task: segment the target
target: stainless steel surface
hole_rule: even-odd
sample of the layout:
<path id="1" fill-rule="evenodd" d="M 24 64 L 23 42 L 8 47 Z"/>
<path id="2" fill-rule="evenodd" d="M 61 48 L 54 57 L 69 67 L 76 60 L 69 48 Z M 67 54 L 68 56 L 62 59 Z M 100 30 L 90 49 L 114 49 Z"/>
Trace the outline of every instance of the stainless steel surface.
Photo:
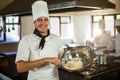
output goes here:
<path id="1" fill-rule="evenodd" d="M 0 80 L 14 80 L 6 76 L 1 73 L 0 74 Z"/>
<path id="2" fill-rule="evenodd" d="M 97 60 L 97 64 L 100 65 L 102 64 L 105 65 L 107 64 L 107 58 L 108 54 L 104 54 L 102 55 L 98 55 L 96 56 Z"/>
<path id="3" fill-rule="evenodd" d="M 78 11 L 93 10 L 103 9 L 110 8 L 115 8 L 115 5 L 109 1 L 107 0 L 65 0 L 67 1 L 62 1 L 58 3 L 59 2 L 52 4 L 49 5 L 49 10 L 52 12 L 65 12 Z"/>
<path id="4" fill-rule="evenodd" d="M 95 58 L 95 57 L 94 53 L 92 49 L 86 46 L 75 46 L 77 47 L 73 46 L 75 47 L 69 47 L 69 45 L 62 59 L 62 67 L 66 69 L 66 70 L 73 71 L 82 71 L 86 69 L 88 67 L 94 62 Z M 70 61 L 74 61 L 79 62 L 80 61 L 83 63 L 81 65 L 84 67 L 81 68 L 77 68 L 73 70 L 69 68 L 66 68 L 66 64 Z M 81 64 L 76 63 L 78 64 L 76 66 L 80 67 L 81 66 L 77 66 Z"/>

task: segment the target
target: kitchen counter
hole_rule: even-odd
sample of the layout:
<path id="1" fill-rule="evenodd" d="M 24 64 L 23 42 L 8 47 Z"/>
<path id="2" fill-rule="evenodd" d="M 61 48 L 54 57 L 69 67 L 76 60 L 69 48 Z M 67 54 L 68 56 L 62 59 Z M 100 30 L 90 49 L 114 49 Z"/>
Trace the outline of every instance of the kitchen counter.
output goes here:
<path id="1" fill-rule="evenodd" d="M 85 70 L 81 72 L 77 71 L 79 72 L 75 71 L 77 72 L 73 71 L 75 72 L 68 71 L 62 68 L 59 68 L 60 80 L 120 80 L 119 76 L 118 76 L 120 72 L 120 63 L 112 63 L 114 64 L 104 65 L 97 65 L 96 67 L 92 68 L 88 68 Z"/>
<path id="2" fill-rule="evenodd" d="M 6 76 L 1 73 L 0 74 L 0 80 L 12 80 L 12 79 Z"/>
<path id="3" fill-rule="evenodd" d="M 7 56 L 9 57 L 11 55 L 16 55 L 16 52 L 0 52 L 0 56 L 1 55 L 8 57 Z"/>
<path id="4" fill-rule="evenodd" d="M 9 77 L 13 77 L 18 75 L 18 72 L 17 71 L 15 62 L 16 52 L 0 52 L 0 56 L 2 56 L 0 59 L 0 69 L 1 73 L 2 73 L 8 76 Z"/>
<path id="5" fill-rule="evenodd" d="M 2 55 L 0 55 L 0 59 L 4 58 L 4 56 Z"/>

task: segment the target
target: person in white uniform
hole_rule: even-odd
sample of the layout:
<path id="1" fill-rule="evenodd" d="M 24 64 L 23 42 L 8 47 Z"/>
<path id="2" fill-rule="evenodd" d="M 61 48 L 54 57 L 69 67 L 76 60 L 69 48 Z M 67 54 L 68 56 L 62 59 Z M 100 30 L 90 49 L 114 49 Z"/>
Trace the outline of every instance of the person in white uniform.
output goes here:
<path id="1" fill-rule="evenodd" d="M 116 57 L 120 57 L 120 20 L 116 20 L 115 23 L 116 29 L 118 33 L 117 34 L 115 40 L 115 47 Z"/>
<path id="2" fill-rule="evenodd" d="M 104 20 L 100 20 L 99 23 L 99 28 L 101 32 L 100 35 L 97 35 L 94 40 L 93 42 L 94 46 L 95 47 L 99 50 L 104 50 L 104 53 L 108 53 L 112 51 L 113 49 L 114 51 L 114 42 L 112 38 L 109 33 L 108 34 L 105 30 L 105 24 Z M 101 54 L 101 53 L 100 52 L 100 54 Z M 102 54 L 103 54 L 103 53 L 102 52 Z"/>
<path id="3" fill-rule="evenodd" d="M 119 64 L 120 62 L 120 20 L 116 20 L 116 24 L 115 25 L 118 33 L 117 34 L 115 40 L 115 56 L 114 60 L 116 60 Z M 118 71 L 118 79 L 120 79 L 120 71 Z"/>
<path id="4" fill-rule="evenodd" d="M 115 50 L 114 54 L 110 55 L 110 57 L 108 58 L 110 62 L 117 61 L 119 61 L 120 59 L 120 20 L 118 19 L 119 20 L 115 20 L 115 27 L 117 31 L 117 34 L 115 38 Z"/>
<path id="5" fill-rule="evenodd" d="M 117 34 L 115 38 L 115 49 L 114 53 L 111 54 L 108 58 L 108 59 L 110 63 L 113 62 L 120 62 L 120 20 L 115 20 L 115 27 L 117 31 Z"/>
<path id="6" fill-rule="evenodd" d="M 59 37 L 51 33 L 50 32 L 48 27 L 49 23 L 49 16 L 47 4 L 45 1 L 41 1 L 39 0 L 32 4 L 32 11 L 34 22 L 35 28 L 34 32 L 30 34 L 23 37 L 20 42 L 18 46 L 18 49 L 15 62 L 16 62 L 18 72 L 20 73 L 29 71 L 27 80 L 59 80 L 58 72 L 57 68 L 61 65 L 60 55 L 62 54 L 64 50 L 63 50 L 61 41 Z"/>

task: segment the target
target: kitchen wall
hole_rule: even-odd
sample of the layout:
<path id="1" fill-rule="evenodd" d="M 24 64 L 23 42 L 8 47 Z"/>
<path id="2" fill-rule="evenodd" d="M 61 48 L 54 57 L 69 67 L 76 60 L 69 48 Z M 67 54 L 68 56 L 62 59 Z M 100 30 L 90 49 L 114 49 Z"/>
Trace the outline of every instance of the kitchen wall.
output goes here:
<path id="1" fill-rule="evenodd" d="M 22 17 L 21 18 L 22 33 L 22 37 L 32 32 L 33 32 L 33 31 L 35 27 L 34 28 L 33 17 L 31 16 L 24 16 Z"/>
<path id="2" fill-rule="evenodd" d="M 73 19 L 74 33 L 74 40 L 72 40 L 76 43 L 79 43 L 81 45 L 85 45 L 87 40 L 89 40 L 91 36 L 91 16 L 87 15 L 85 16 L 74 16 Z"/>

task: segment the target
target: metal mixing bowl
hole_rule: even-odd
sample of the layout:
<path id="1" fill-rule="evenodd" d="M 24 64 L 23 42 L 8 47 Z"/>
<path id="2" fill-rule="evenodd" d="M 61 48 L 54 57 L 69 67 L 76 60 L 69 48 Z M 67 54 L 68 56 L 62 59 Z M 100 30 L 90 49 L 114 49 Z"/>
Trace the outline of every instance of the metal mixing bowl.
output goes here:
<path id="1" fill-rule="evenodd" d="M 82 71 L 86 69 L 88 67 L 89 67 L 95 57 L 94 51 L 90 48 L 86 46 L 76 46 L 72 47 L 68 46 L 66 49 L 64 56 L 62 58 L 62 67 L 67 70 L 70 71 Z M 78 67 L 76 69 L 68 68 L 70 67 L 66 68 L 68 67 L 66 66 L 68 62 L 69 62 L 72 61 L 73 63 L 73 61 L 77 63 L 74 65 Z M 83 63 L 81 64 L 77 64 L 78 61 L 79 63 L 79 61 Z M 71 66 L 71 65 L 72 64 L 68 65 Z M 74 66 L 73 64 L 72 66 Z M 82 69 L 81 67 L 82 65 Z"/>

